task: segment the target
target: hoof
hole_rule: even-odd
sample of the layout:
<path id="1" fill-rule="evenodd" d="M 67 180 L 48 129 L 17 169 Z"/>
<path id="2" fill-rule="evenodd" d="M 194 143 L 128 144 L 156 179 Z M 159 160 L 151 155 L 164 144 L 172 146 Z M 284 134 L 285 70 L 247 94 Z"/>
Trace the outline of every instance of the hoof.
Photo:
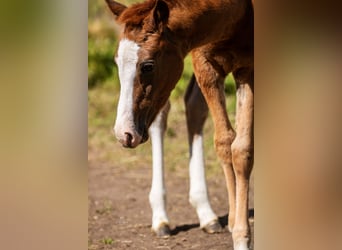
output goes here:
<path id="1" fill-rule="evenodd" d="M 204 232 L 211 234 L 215 233 L 219 233 L 222 232 L 222 228 L 218 221 L 216 220 L 215 220 L 211 222 L 202 228 Z"/>
<path id="2" fill-rule="evenodd" d="M 171 232 L 170 228 L 168 224 L 161 224 L 158 228 L 157 230 L 153 230 L 153 231 L 156 235 L 157 237 L 162 238 L 167 238 L 171 236 Z"/>

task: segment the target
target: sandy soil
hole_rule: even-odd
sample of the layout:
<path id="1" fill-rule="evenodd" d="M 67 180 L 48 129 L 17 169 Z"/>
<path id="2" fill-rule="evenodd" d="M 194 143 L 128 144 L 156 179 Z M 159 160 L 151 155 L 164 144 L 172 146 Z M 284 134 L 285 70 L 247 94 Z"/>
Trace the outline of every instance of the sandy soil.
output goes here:
<path id="1" fill-rule="evenodd" d="M 156 238 L 151 232 L 151 211 L 148 201 L 148 197 L 151 180 L 151 168 L 150 163 L 141 163 L 133 169 L 127 169 L 118 162 L 104 163 L 97 163 L 89 160 L 89 204 L 88 249 L 208 249 L 215 250 L 232 249 L 232 238 L 226 227 L 228 203 L 223 174 L 208 178 L 208 186 L 211 203 L 214 210 L 220 218 L 220 224 L 225 227 L 223 233 L 208 235 L 200 229 L 195 211 L 188 201 L 188 186 L 187 166 L 177 172 L 166 170 L 167 203 L 168 213 L 171 224 L 172 236 L 166 239 Z M 250 194 L 250 222 L 253 235 L 254 229 L 254 190 L 253 185 L 254 179 L 252 174 Z M 252 238 L 252 247 L 254 241 Z"/>

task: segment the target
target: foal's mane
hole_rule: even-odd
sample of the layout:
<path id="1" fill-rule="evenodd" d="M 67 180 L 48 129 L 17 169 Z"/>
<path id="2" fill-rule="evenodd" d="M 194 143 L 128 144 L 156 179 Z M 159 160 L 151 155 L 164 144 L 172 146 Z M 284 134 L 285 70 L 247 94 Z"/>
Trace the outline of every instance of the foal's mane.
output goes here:
<path id="1" fill-rule="evenodd" d="M 128 25 L 136 26 L 140 26 L 145 18 L 147 17 L 152 10 L 156 4 L 157 0 L 147 0 L 147 1 L 139 3 L 134 4 L 125 9 L 118 18 L 117 21 L 120 23 Z M 184 0 L 163 0 L 168 6 L 171 10 L 174 6 L 182 4 Z"/>
<path id="2" fill-rule="evenodd" d="M 126 25 L 130 25 L 137 26 L 142 24 L 142 22 L 153 8 L 155 6 L 156 0 L 149 0 L 144 2 L 135 4 L 125 9 L 119 17 L 117 21 L 121 23 L 125 23 Z"/>

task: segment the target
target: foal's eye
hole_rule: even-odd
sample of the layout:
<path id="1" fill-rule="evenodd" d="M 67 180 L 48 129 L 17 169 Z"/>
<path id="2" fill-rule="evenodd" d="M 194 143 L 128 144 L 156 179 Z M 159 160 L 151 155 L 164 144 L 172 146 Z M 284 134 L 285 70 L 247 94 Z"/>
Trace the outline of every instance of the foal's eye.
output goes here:
<path id="1" fill-rule="evenodd" d="M 153 61 L 145 61 L 147 62 L 143 62 L 141 65 L 141 71 L 143 74 L 146 73 L 152 72 L 154 68 L 154 64 Z"/>

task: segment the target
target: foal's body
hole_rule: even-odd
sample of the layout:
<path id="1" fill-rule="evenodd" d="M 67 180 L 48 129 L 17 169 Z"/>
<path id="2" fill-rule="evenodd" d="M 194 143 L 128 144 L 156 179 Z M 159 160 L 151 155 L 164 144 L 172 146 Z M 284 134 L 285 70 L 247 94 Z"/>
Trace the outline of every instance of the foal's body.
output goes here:
<path id="1" fill-rule="evenodd" d="M 112 11 L 125 26 L 119 46 L 117 61 L 119 66 L 119 73 L 120 79 L 126 85 L 119 102 L 118 115 L 115 127 L 116 136 L 125 147 L 134 147 L 147 140 L 147 130 L 161 109 L 165 105 L 170 94 L 181 74 L 183 67 L 183 60 L 188 53 L 192 53 L 194 70 L 198 83 L 208 105 L 213 118 L 215 130 L 214 139 L 217 154 L 221 161 L 225 173 L 229 199 L 229 228 L 233 233 L 234 248 L 246 250 L 250 237 L 249 227 L 247 218 L 248 210 L 248 189 L 249 179 L 253 164 L 253 109 L 254 89 L 253 40 L 253 6 L 251 0 L 208 0 L 204 1 L 182 0 L 151 0 L 128 8 L 111 0 L 107 0 Z M 236 133 L 233 129 L 226 112 L 223 81 L 226 75 L 232 72 L 236 81 L 237 89 Z"/>

